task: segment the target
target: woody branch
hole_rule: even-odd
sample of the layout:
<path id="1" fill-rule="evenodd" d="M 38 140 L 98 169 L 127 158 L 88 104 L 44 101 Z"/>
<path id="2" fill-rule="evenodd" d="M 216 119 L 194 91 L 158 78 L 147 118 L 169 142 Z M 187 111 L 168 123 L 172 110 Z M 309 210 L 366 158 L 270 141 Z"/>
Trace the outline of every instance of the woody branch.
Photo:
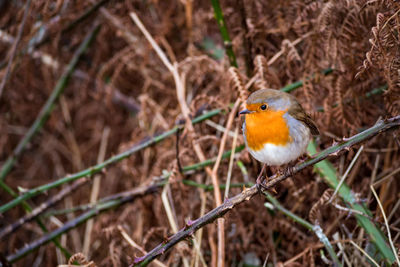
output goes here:
<path id="1" fill-rule="evenodd" d="M 190 237 L 198 230 L 204 226 L 211 223 L 218 218 L 222 217 L 236 206 L 250 199 L 259 193 L 256 184 L 250 188 L 246 189 L 239 194 L 231 198 L 225 200 L 222 204 L 196 220 L 187 222 L 184 228 L 167 239 L 145 255 L 134 260 L 133 266 L 145 266 L 153 260 L 167 251 L 179 242 Z M 293 167 L 291 174 L 293 175 L 299 172 L 305 168 L 313 165 L 325 159 L 330 156 L 336 156 L 342 151 L 347 150 L 356 145 L 366 141 L 377 135 L 390 129 L 400 126 L 400 115 L 392 118 L 378 121 L 374 126 L 364 131 L 349 138 L 344 139 L 345 141 L 335 144 L 319 153 L 310 159 Z M 286 173 L 282 175 L 274 175 L 271 177 L 263 184 L 264 190 L 271 188 L 291 176 Z"/>

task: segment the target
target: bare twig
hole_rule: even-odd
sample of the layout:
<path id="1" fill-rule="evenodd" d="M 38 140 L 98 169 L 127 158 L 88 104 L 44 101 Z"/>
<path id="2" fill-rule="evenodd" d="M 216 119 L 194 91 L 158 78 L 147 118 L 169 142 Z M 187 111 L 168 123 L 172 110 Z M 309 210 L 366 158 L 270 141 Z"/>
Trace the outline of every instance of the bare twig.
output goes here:
<path id="1" fill-rule="evenodd" d="M 103 162 L 86 169 L 70 175 L 68 175 L 55 181 L 37 187 L 30 190 L 19 196 L 14 193 L 15 198 L 11 201 L 4 205 L 0 206 L 0 214 L 20 204 L 24 201 L 50 189 L 60 186 L 66 183 L 71 182 L 85 176 L 91 176 L 99 172 L 111 164 L 116 163 L 147 147 L 148 147 L 157 143 L 172 135 L 182 128 L 182 125 L 178 125 L 173 128 L 154 137 L 144 139 L 140 141 L 129 149 L 121 153 L 107 159 Z M 193 119 L 193 124 L 198 123 L 221 112 L 220 108 L 199 116 Z M 5 187 L 10 190 L 13 190 L 10 188 L 0 180 L 0 186 Z M 203 162 L 207 162 L 204 159 Z"/>
<path id="2" fill-rule="evenodd" d="M 164 253 L 179 242 L 189 237 L 199 229 L 206 225 L 223 216 L 230 211 L 236 206 L 254 197 L 258 192 L 257 186 L 252 186 L 239 194 L 229 199 L 225 200 L 223 204 L 212 210 L 203 216 L 187 225 L 176 234 L 172 236 L 166 241 L 160 244 L 147 254 L 145 256 L 135 259 L 133 265 L 138 266 L 144 266 L 146 265 L 160 255 Z M 335 156 L 342 151 L 346 150 L 355 145 L 365 141 L 380 133 L 400 125 L 400 115 L 384 121 L 380 121 L 370 128 L 360 133 L 349 138 L 344 142 L 330 147 L 321 152 L 311 159 L 303 163 L 296 165 L 292 170 L 293 174 L 297 173 L 307 167 L 315 164 L 330 156 Z M 266 189 L 271 188 L 289 177 L 287 173 L 282 175 L 273 175 L 269 180 L 264 182 L 263 187 Z"/>
<path id="3" fill-rule="evenodd" d="M 9 78 L 11 72 L 11 68 L 17 49 L 17 47 L 22 36 L 22 34 L 29 11 L 31 2 L 31 0 L 26 1 L 26 5 L 22 21 L 20 26 L 18 32 L 16 39 L 15 39 L 12 47 L 10 52 L 10 56 L 5 74 L 4 75 L 2 81 L 0 85 L 0 99 L 3 92 L 5 85 Z"/>

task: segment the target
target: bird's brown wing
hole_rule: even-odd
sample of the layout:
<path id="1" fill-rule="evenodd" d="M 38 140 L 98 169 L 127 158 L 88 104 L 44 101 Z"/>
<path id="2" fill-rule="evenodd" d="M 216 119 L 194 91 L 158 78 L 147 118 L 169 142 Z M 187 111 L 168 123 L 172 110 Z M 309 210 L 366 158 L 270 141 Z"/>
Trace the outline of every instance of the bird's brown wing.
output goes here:
<path id="1" fill-rule="evenodd" d="M 307 115 L 299 103 L 296 103 L 292 105 L 292 106 L 288 111 L 289 115 L 290 115 L 294 118 L 304 123 L 310 130 L 312 135 L 319 135 L 319 131 L 317 127 L 314 122 L 309 115 Z"/>

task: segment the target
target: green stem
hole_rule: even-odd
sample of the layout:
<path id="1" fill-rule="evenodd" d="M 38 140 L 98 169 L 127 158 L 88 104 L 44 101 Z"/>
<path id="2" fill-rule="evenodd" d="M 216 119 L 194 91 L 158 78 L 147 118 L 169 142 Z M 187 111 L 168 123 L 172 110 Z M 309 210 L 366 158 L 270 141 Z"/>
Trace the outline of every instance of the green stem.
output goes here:
<path id="1" fill-rule="evenodd" d="M 55 102 L 66 86 L 70 77 L 76 66 L 79 60 L 97 34 L 99 29 L 99 25 L 96 25 L 85 38 L 74 54 L 74 55 L 70 62 L 64 71 L 61 77 L 57 83 L 52 93 L 33 124 L 23 138 L 3 165 L 0 174 L 0 186 L 9 194 L 15 198 L 17 198 L 18 194 L 4 182 L 4 179 L 10 171 L 18 158 L 34 135 L 38 132 L 49 117 L 51 112 L 54 108 Z M 53 242 L 68 258 L 72 255 L 63 247 L 62 247 L 58 240 L 54 239 Z M 29 213 L 33 210 L 30 205 L 23 200 L 21 203 L 25 211 Z M 44 232 L 48 232 L 48 231 L 43 222 L 39 218 L 35 218 L 40 227 Z"/>
<path id="2" fill-rule="evenodd" d="M 19 250 L 14 254 L 7 257 L 7 260 L 12 263 L 18 260 L 37 249 L 39 247 L 60 236 L 73 228 L 74 228 L 102 212 L 110 209 L 115 208 L 123 204 L 131 201 L 140 196 L 146 195 L 155 192 L 161 184 L 153 184 L 153 185 L 138 187 L 132 190 L 118 194 L 114 195 L 115 199 L 109 199 L 105 202 L 99 203 L 94 206 L 88 211 L 79 216 L 72 220 L 67 222 L 61 227 L 47 234 L 25 246 L 25 247 Z"/>
<path id="3" fill-rule="evenodd" d="M 67 258 L 71 257 L 71 253 L 65 248 L 63 247 L 57 239 L 53 239 L 52 241 L 61 251 Z M 8 193 L 15 198 L 16 197 L 18 197 L 18 194 L 14 191 L 6 184 L 2 181 L 0 179 L 0 186 L 2 186 L 6 191 Z M 39 226 L 41 228 L 44 233 L 48 233 L 48 230 L 42 220 L 38 218 L 35 219 Z M 32 209 L 30 205 L 26 202 L 25 201 L 21 203 L 21 204 L 24 210 L 28 213 L 32 211 Z"/>
<path id="4" fill-rule="evenodd" d="M 137 152 L 147 147 L 155 144 L 174 134 L 183 127 L 181 126 L 176 126 L 170 130 L 150 139 L 150 140 L 140 143 L 134 146 L 130 149 L 112 157 L 101 163 L 86 169 L 79 172 L 62 178 L 50 183 L 32 189 L 21 195 L 11 201 L 0 207 L 0 214 L 18 205 L 22 202 L 48 190 L 62 185 L 66 183 L 74 181 L 82 177 L 89 176 L 99 172 L 107 166 L 120 161 Z M 194 119 L 192 123 L 197 123 L 209 118 L 221 112 L 220 108 L 206 113 Z"/>
<path id="5" fill-rule="evenodd" d="M 232 210 L 238 205 L 248 200 L 257 195 L 259 191 L 256 185 L 248 188 L 237 195 L 225 200 L 223 204 L 210 211 L 201 217 L 193 221 L 186 223 L 185 227 L 172 236 L 171 236 L 157 246 L 145 255 L 134 259 L 133 266 L 146 266 L 157 257 L 165 253 L 179 242 L 186 239 L 194 234 L 199 229 L 221 217 Z M 400 115 L 383 121 L 378 121 L 375 125 L 368 129 L 343 141 L 342 143 L 334 145 L 324 150 L 305 162 L 298 164 L 292 168 L 291 175 L 295 174 L 309 166 L 314 165 L 328 157 L 350 149 L 354 145 L 364 142 L 380 133 L 400 126 Z M 290 177 L 288 172 L 284 174 L 280 175 L 275 174 L 266 181 L 263 182 L 262 187 L 266 190 L 275 186 L 279 183 Z M 389 252 L 391 253 L 390 258 L 386 258 L 389 263 L 394 263 L 394 256 L 389 248 Z M 340 189 L 343 190 L 344 186 Z"/>
<path id="6" fill-rule="evenodd" d="M 116 200 L 112 201 L 97 205 L 96 207 L 81 215 L 72 221 L 68 222 L 61 227 L 56 230 L 45 235 L 41 238 L 35 241 L 28 246 L 26 246 L 12 255 L 6 258 L 11 263 L 12 263 L 20 259 L 33 251 L 39 247 L 49 242 L 49 241 L 54 240 L 71 229 L 79 225 L 87 220 L 103 211 L 107 210 L 120 205 L 123 200 Z"/>
<path id="7" fill-rule="evenodd" d="M 288 92 L 288 93 L 302 86 L 303 86 L 303 80 L 298 80 L 300 81 L 295 82 L 284 87 L 280 89 L 281 91 Z M 333 69 L 330 68 L 323 70 L 321 73 L 325 75 L 327 75 L 333 72 Z M 315 74 L 314 74 L 307 78 L 305 79 L 310 79 L 314 78 Z"/>
<path id="8" fill-rule="evenodd" d="M 119 194 L 111 196 L 106 197 L 100 200 L 94 204 L 85 204 L 74 207 L 67 209 L 52 211 L 46 213 L 42 216 L 48 217 L 54 215 L 60 215 L 77 211 L 85 211 L 92 208 L 100 203 L 104 203 L 107 201 L 113 200 L 118 197 L 116 195 L 127 194 L 124 192 Z M 183 174 L 191 171 L 198 170 L 207 166 L 214 164 L 217 158 L 212 158 L 214 159 L 209 159 L 202 162 L 187 166 L 182 168 Z M 182 184 L 183 183 L 187 185 L 192 186 L 203 188 L 207 190 L 213 190 L 213 186 L 211 185 L 200 184 L 190 180 L 182 180 Z M 168 172 L 161 177 L 161 181 L 157 185 L 161 186 L 165 184 L 165 182 L 170 176 L 172 172 Z M 231 149 L 223 153 L 222 159 L 228 158 L 231 153 Z M 249 183 L 237 183 L 232 187 L 238 187 L 249 186 Z M 245 146 L 241 145 L 235 149 L 235 154 L 243 150 Z M 225 188 L 225 184 L 220 185 L 221 189 Z"/>
<path id="9" fill-rule="evenodd" d="M 279 203 L 277 199 L 276 199 L 267 192 L 264 192 L 265 197 L 280 211 L 293 220 L 306 228 L 314 232 L 322 243 L 323 243 L 325 247 L 332 259 L 335 263 L 335 266 L 342 266 L 332 246 L 327 237 L 323 232 L 321 227 L 318 225 L 314 225 L 288 210 Z"/>
<path id="10" fill-rule="evenodd" d="M 372 213 L 365 205 L 359 203 L 353 191 L 344 183 L 343 183 L 338 192 L 338 194 L 343 200 L 348 207 L 354 210 L 359 211 L 361 214 L 353 213 L 359 225 L 367 232 L 371 239 L 378 249 L 383 257 L 387 260 L 390 264 L 394 262 L 395 258 L 393 253 L 386 241 L 387 241 L 383 234 L 368 217 L 361 215 L 366 214 L 371 217 Z M 335 189 L 339 184 L 339 180 L 336 174 L 336 171 L 332 164 L 327 160 L 324 160 L 314 165 L 316 166 L 314 167 L 321 176 L 331 188 Z M 316 154 L 316 144 L 313 142 L 311 142 L 308 148 L 308 152 L 312 155 Z M 379 127 L 377 122 L 375 126 L 357 135 L 361 138 L 370 131 L 374 128 Z"/>
<path id="11" fill-rule="evenodd" d="M 213 164 L 216 160 L 216 158 L 212 158 L 214 159 L 209 159 L 202 162 L 197 163 L 192 165 L 183 167 L 182 170 L 183 172 L 187 172 L 193 170 L 197 170 L 209 165 Z M 243 150 L 245 148 L 244 144 L 239 146 L 235 148 L 235 153 L 237 153 Z M 224 152 L 222 156 L 222 159 L 228 158 L 231 154 L 231 150 Z"/>
<path id="12" fill-rule="evenodd" d="M 159 135 L 150 140 L 144 142 L 140 142 L 140 144 L 127 151 L 117 155 L 109 159 L 102 163 L 82 171 L 60 179 L 52 183 L 44 185 L 32 190 L 40 190 L 36 192 L 32 191 L 28 191 L 27 195 L 31 193 L 34 195 L 21 196 L 22 198 L 27 199 L 32 197 L 44 191 L 75 180 L 84 176 L 91 175 L 102 170 L 104 168 L 111 164 L 119 161 L 133 154 L 142 149 L 161 141 L 177 132 L 180 128 L 178 125 L 170 130 Z M 5 177 L 14 164 L 17 158 L 15 155 L 19 155 L 22 151 L 15 153 L 15 151 L 19 151 L 21 146 L 23 149 L 25 146 L 39 129 L 38 126 L 38 121 L 42 121 L 43 118 L 39 116 L 29 130 L 35 129 L 33 134 L 26 135 L 17 147 L 17 148 L 4 164 L 0 172 L 0 180 L 1 182 L 3 176 Z M 196 117 L 193 121 L 194 124 L 221 113 L 222 109 L 216 109 Z M 279 89 L 283 91 L 289 92 L 302 86 L 303 82 L 299 81 Z M 0 214 L 18 204 L 21 200 L 13 200 L 19 202 L 9 207 L 0 206 Z M 48 100 L 45 106 L 42 110 L 47 110 L 46 106 L 50 106 L 50 102 L 56 101 L 52 96 L 53 101 Z M 323 71 L 324 74 L 328 74 L 333 70 L 328 69 Z M 7 191 L 7 189 L 0 183 L 0 187 Z"/>
<path id="13" fill-rule="evenodd" d="M 99 29 L 98 24 L 85 38 L 75 53 L 73 57 L 55 86 L 52 93 L 41 110 L 38 116 L 28 131 L 24 136 L 12 153 L 3 165 L 0 171 L 0 180 L 4 180 L 7 175 L 11 170 L 18 158 L 22 153 L 27 145 L 35 134 L 39 131 L 48 119 L 51 113 L 55 106 L 55 103 L 67 85 L 70 77 L 76 67 L 79 60 L 89 45 L 96 35 Z"/>
<path id="14" fill-rule="evenodd" d="M 235 55 L 233 51 L 232 44 L 226 24 L 224 18 L 222 10 L 220 5 L 219 0 L 211 0 L 212 5 L 214 10 L 214 14 L 216 19 L 224 42 L 224 46 L 229 59 L 230 65 L 237 68 L 238 66 L 237 64 Z"/>

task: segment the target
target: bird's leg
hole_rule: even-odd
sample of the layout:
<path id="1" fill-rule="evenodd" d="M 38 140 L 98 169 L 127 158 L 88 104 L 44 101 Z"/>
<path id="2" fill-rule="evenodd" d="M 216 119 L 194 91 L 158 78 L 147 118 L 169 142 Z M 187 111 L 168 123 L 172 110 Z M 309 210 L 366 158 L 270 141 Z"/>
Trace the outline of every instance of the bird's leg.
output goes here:
<path id="1" fill-rule="evenodd" d="M 261 194 L 261 188 L 263 187 L 262 182 L 263 182 L 265 178 L 263 176 L 264 173 L 267 165 L 265 164 L 263 164 L 262 168 L 259 175 L 258 176 L 256 181 L 256 185 L 259 193 Z"/>

